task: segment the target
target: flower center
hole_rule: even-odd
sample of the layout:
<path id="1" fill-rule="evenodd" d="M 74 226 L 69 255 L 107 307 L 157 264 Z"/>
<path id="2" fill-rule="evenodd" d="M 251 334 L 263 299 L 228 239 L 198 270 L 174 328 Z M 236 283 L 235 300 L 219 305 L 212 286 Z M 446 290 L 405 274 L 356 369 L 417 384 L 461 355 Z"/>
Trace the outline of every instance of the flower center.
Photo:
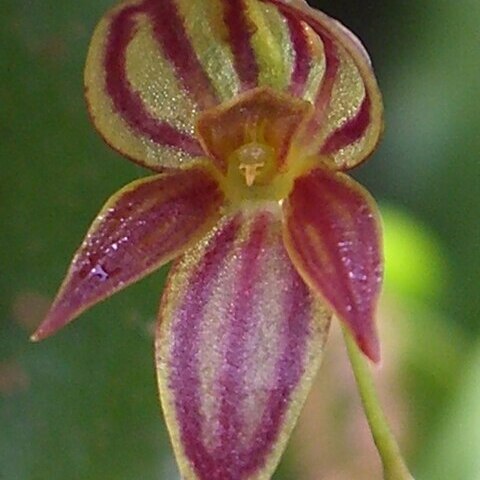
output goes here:
<path id="1" fill-rule="evenodd" d="M 228 159 L 228 163 L 229 175 L 235 175 L 230 171 L 237 168 L 243 176 L 247 186 L 251 187 L 255 184 L 265 184 L 270 180 L 274 173 L 276 160 L 275 153 L 273 148 L 265 144 L 257 142 L 251 142 L 240 147 L 231 154 Z"/>
<path id="2" fill-rule="evenodd" d="M 240 162 L 239 168 L 242 172 L 244 174 L 247 186 L 251 186 L 253 185 L 261 167 L 262 167 L 266 164 L 264 162 L 260 162 L 249 164 L 250 163 Z"/>
<path id="3" fill-rule="evenodd" d="M 303 120 L 311 111 L 312 107 L 310 103 L 287 94 L 275 91 L 267 87 L 260 87 L 244 93 L 233 100 L 201 113 L 197 122 L 197 133 L 206 152 L 223 171 L 224 179 L 223 185 L 226 193 L 232 201 L 237 202 L 248 200 L 281 200 L 287 196 L 292 186 L 295 174 L 290 161 L 291 151 L 295 136 Z"/>

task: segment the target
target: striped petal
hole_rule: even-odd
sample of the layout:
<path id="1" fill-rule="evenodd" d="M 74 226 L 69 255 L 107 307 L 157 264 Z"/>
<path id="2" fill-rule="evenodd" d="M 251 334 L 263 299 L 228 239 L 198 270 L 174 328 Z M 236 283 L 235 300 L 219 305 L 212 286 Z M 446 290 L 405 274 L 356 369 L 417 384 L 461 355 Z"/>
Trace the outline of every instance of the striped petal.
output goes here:
<path id="1" fill-rule="evenodd" d="M 125 2 L 108 13 L 97 26 L 90 45 L 85 72 L 86 97 L 91 116 L 97 128 L 107 142 L 123 154 L 144 165 L 156 170 L 178 166 L 191 161 L 203 152 L 194 136 L 193 116 L 199 108 L 199 103 L 208 104 L 214 101 L 210 85 L 203 70 L 199 64 L 189 40 L 186 38 L 182 23 L 171 0 L 138 2 L 134 0 Z"/>
<path id="2" fill-rule="evenodd" d="M 329 324 L 330 315 L 319 301 L 314 299 L 292 265 L 283 246 L 280 210 L 277 203 L 245 210 L 224 218 L 199 244 L 180 258 L 174 266 L 162 299 L 156 338 L 156 358 L 160 391 L 163 408 L 182 476 L 186 480 L 223 480 L 270 479 L 296 420 L 319 364 Z"/>
<path id="3" fill-rule="evenodd" d="M 374 320 L 376 307 L 381 287 L 383 264 L 380 218 L 374 201 L 368 193 L 352 179 L 342 173 L 335 173 L 321 169 L 316 169 L 295 181 L 294 187 L 288 199 L 284 204 L 285 220 L 284 234 L 286 247 L 293 262 L 308 285 L 328 302 L 340 319 L 350 328 L 359 346 L 372 361 L 380 361 L 379 345 Z"/>
<path id="4" fill-rule="evenodd" d="M 310 100 L 315 97 L 324 73 L 325 61 L 321 42 L 313 31 L 296 13 L 259 0 L 128 0 L 106 14 L 96 29 L 91 42 L 85 72 L 86 96 L 92 118 L 99 131 L 109 144 L 133 160 L 158 171 L 188 163 L 203 151 L 195 136 L 195 125 L 198 114 L 204 110 L 235 98 L 238 94 L 257 87 L 268 87 Z"/>
<path id="5" fill-rule="evenodd" d="M 383 109 L 381 97 L 368 55 L 359 40 L 337 21 L 318 11 L 309 7 L 306 2 L 282 0 L 262 0 L 275 6 L 285 15 L 290 15 L 296 19 L 307 24 L 316 36 L 316 43 L 312 43 L 313 47 L 321 51 L 323 69 L 321 80 L 309 93 L 315 105 L 316 111 L 305 130 L 304 141 L 309 143 L 311 152 L 328 157 L 332 167 L 345 170 L 353 167 L 368 157 L 376 147 L 383 129 Z"/>
<path id="6" fill-rule="evenodd" d="M 199 166 L 169 174 L 162 174 L 133 182 L 111 197 L 97 216 L 75 256 L 64 281 L 47 317 L 32 337 L 33 340 L 40 340 L 54 333 L 87 309 L 163 265 L 181 253 L 211 228 L 219 218 L 223 195 L 216 181 L 206 169 Z"/>

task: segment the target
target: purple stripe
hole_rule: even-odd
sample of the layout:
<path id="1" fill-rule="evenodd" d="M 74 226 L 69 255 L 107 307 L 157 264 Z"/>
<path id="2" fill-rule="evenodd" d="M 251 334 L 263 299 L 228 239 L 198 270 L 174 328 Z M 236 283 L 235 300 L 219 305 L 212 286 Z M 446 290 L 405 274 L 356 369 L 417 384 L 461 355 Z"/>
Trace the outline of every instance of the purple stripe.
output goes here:
<path id="1" fill-rule="evenodd" d="M 237 254 L 240 256 L 238 276 L 235 289 L 235 298 L 229 316 L 231 320 L 229 327 L 229 337 L 225 356 L 224 365 L 220 373 L 219 384 L 221 392 L 219 418 L 220 426 L 218 447 L 214 454 L 217 466 L 225 473 L 231 472 L 232 468 L 236 469 L 239 476 L 243 477 L 244 462 L 249 460 L 247 455 L 239 454 L 238 438 L 243 428 L 243 420 L 238 404 L 233 404 L 232 399 L 237 398 L 239 403 L 249 394 L 248 385 L 245 381 L 249 373 L 246 369 L 248 340 L 255 331 L 260 320 L 255 313 L 253 299 L 256 287 L 261 277 L 261 261 L 265 259 L 261 252 L 265 242 L 270 219 L 268 214 L 258 215 L 252 226 L 248 241 Z"/>
<path id="2" fill-rule="evenodd" d="M 200 480 L 239 480 L 249 478 L 264 466 L 278 439 L 295 390 L 299 385 L 305 370 L 312 309 L 310 293 L 287 257 L 280 234 L 270 244 L 269 228 L 272 224 L 271 213 L 264 212 L 248 222 L 240 215 L 218 232 L 196 270 L 188 280 L 189 288 L 175 315 L 178 319 L 172 328 L 172 348 L 170 358 L 170 383 L 183 447 L 187 458 Z M 252 396 L 251 372 L 247 370 L 250 341 L 257 338 L 263 322 L 269 322 L 257 310 L 256 295 L 260 294 L 259 286 L 270 255 L 274 256 L 275 262 L 282 269 L 278 287 L 283 308 L 278 330 L 272 340 L 272 353 L 275 363 L 271 381 L 266 386 L 268 395 L 249 445 L 242 444 L 242 432 L 246 432 L 244 405 L 245 399 Z M 203 325 L 208 325 L 204 310 L 226 267 L 226 259 L 233 250 L 238 256 L 234 265 L 237 269 L 234 286 L 234 295 L 226 305 L 231 305 L 225 314 L 226 338 L 216 345 L 201 345 L 199 336 Z M 204 349 L 221 349 L 222 364 L 213 388 L 210 393 L 218 403 L 217 431 L 209 432 L 215 426 L 206 424 L 202 411 L 202 400 L 209 392 L 202 392 L 199 367 L 199 357 Z M 239 231 L 247 228 L 249 232 L 245 243 L 237 244 Z M 205 435 L 213 437 L 215 447 L 206 446 Z"/>
<path id="3" fill-rule="evenodd" d="M 320 37 L 324 44 L 326 60 L 326 70 L 322 86 L 319 94 L 315 102 L 317 112 L 307 128 L 307 136 L 313 134 L 320 127 L 326 115 L 328 104 L 331 99 L 333 87 L 340 65 L 336 48 L 331 37 L 332 34 L 326 30 L 322 24 L 301 10 L 286 4 L 282 3 L 277 0 L 261 0 L 277 6 L 285 15 L 290 14 L 306 22 Z M 370 111 L 371 109 L 371 101 L 369 93 L 366 91 L 364 99 L 357 114 L 343 125 L 329 135 L 322 147 L 320 153 L 325 155 L 334 153 L 340 149 L 357 141 L 364 135 L 371 121 Z M 352 37 L 352 41 L 359 43 L 361 52 L 369 62 L 368 56 L 356 37 Z M 345 29 L 346 33 L 351 36 L 352 35 L 349 31 Z"/>
<path id="4" fill-rule="evenodd" d="M 283 335 L 279 343 L 283 343 L 283 349 L 280 357 L 277 362 L 275 373 L 277 387 L 272 390 L 267 402 L 261 422 L 254 436 L 254 442 L 251 448 L 245 455 L 249 460 L 246 472 L 251 473 L 265 463 L 266 459 L 277 439 L 284 421 L 285 415 L 289 408 L 293 392 L 298 387 L 305 369 L 309 332 L 309 324 L 311 320 L 312 311 L 311 298 L 308 290 L 290 262 L 282 246 L 285 264 L 289 266 L 290 272 L 284 276 L 288 281 L 284 302 L 285 322 L 281 331 Z"/>
<path id="5" fill-rule="evenodd" d="M 259 73 L 259 68 L 256 59 L 255 53 L 251 44 L 251 40 L 255 27 L 248 18 L 248 14 L 246 10 L 245 0 L 222 0 L 224 7 L 224 21 L 228 31 L 229 38 L 228 38 L 234 57 L 234 64 L 242 86 L 242 90 L 247 90 L 257 86 Z"/>
<path id="6" fill-rule="evenodd" d="M 170 375 L 170 384 L 175 402 L 175 409 L 180 431 L 182 443 L 186 455 L 194 467 L 201 480 L 215 480 L 210 474 L 216 470 L 216 464 L 207 450 L 203 442 L 200 383 L 197 358 L 199 353 L 199 329 L 203 319 L 204 309 L 208 302 L 214 284 L 223 268 L 227 256 L 233 246 L 240 227 L 239 217 L 235 217 L 211 240 L 209 248 L 195 272 L 189 280 L 189 286 L 179 314 L 179 319 L 173 329 L 173 347 L 171 352 Z"/>
<path id="7" fill-rule="evenodd" d="M 333 42 L 328 36 L 320 35 L 324 47 L 325 61 L 326 63 L 324 76 L 316 98 L 314 102 L 315 106 L 315 113 L 312 119 L 307 126 L 307 136 L 315 135 L 322 126 L 327 114 L 329 105 L 332 97 L 333 89 L 339 71 L 340 61 L 338 57 L 337 50 Z"/>
<path id="8" fill-rule="evenodd" d="M 371 104 L 370 97 L 367 92 L 358 111 L 355 116 L 349 119 L 329 136 L 322 147 L 320 153 L 324 155 L 330 155 L 345 147 L 354 143 L 362 138 L 367 130 L 371 119 L 370 114 Z"/>
<path id="9" fill-rule="evenodd" d="M 180 17 L 177 6 L 173 0 L 145 0 L 144 5 L 153 22 L 154 34 L 161 47 L 163 52 L 167 59 L 174 67 L 178 77 L 186 89 L 193 97 L 198 105 L 204 110 L 218 104 L 218 98 L 213 87 L 198 58 L 185 29 L 185 20 Z"/>
<path id="10" fill-rule="evenodd" d="M 289 90 L 291 94 L 300 97 L 304 92 L 312 64 L 312 58 L 304 23 L 295 16 L 289 12 L 283 12 L 283 15 L 286 19 L 290 34 L 290 37 L 295 55 L 295 61 L 293 70 L 291 76 Z"/>
<path id="11" fill-rule="evenodd" d="M 318 22 L 299 8 L 297 8 L 278 0 L 261 0 L 262 2 L 274 5 L 285 15 L 289 14 L 298 19 L 308 24 L 322 40 L 324 47 L 326 66 L 322 85 L 315 101 L 316 113 L 310 125 L 316 134 L 317 127 L 322 123 L 324 118 L 328 104 L 330 101 L 334 83 L 337 75 L 340 63 L 336 47 L 330 33 Z M 310 128 L 306 131 L 310 136 L 311 130 Z"/>
<path id="12" fill-rule="evenodd" d="M 352 292 L 346 276 L 341 274 L 344 270 L 339 253 L 339 246 L 352 238 L 346 239 L 342 236 L 345 228 L 338 232 L 332 229 L 332 224 L 338 224 L 339 213 L 338 209 L 331 206 L 338 205 L 339 198 L 332 190 L 331 180 L 317 170 L 308 177 L 299 179 L 295 182 L 293 206 L 297 216 L 294 226 L 298 228 L 290 228 L 295 245 L 295 250 L 301 253 L 304 262 L 310 270 L 314 272 L 314 276 L 324 279 L 330 274 L 334 274 L 334 281 L 322 282 L 327 301 L 333 301 L 335 307 L 342 298 L 351 299 Z M 316 250 L 319 245 L 331 264 L 327 265 L 320 263 Z M 318 235 L 314 240 L 307 232 L 305 225 L 311 225 Z M 323 207 L 320 212 L 311 208 L 312 202 L 322 202 Z M 322 244 L 316 244 L 317 240 Z M 318 191 L 322 192 L 320 197 Z"/>
<path id="13" fill-rule="evenodd" d="M 325 177 L 324 181 L 316 186 L 325 193 L 325 204 L 340 205 L 343 215 L 338 215 L 338 207 L 330 208 L 330 217 L 326 219 L 330 224 L 330 229 L 324 225 L 318 225 L 318 230 L 327 231 L 332 235 L 326 238 L 330 256 L 335 265 L 335 270 L 337 274 L 337 281 L 340 288 L 334 289 L 329 293 L 334 301 L 334 307 L 353 330 L 360 347 L 374 362 L 379 360 L 379 349 L 374 329 L 374 317 L 377 299 L 380 291 L 382 276 L 382 262 L 378 240 L 376 222 L 371 210 L 365 199 L 358 190 L 350 188 L 339 181 Z M 339 245 L 345 245 L 344 249 L 339 251 Z M 343 291 L 343 296 L 339 293 Z"/>
<path id="14" fill-rule="evenodd" d="M 376 293 L 381 280 L 381 273 L 377 272 L 382 263 L 378 248 L 361 248 L 363 247 L 372 246 L 376 239 L 373 235 L 378 231 L 371 210 L 365 200 L 356 189 L 349 188 L 338 180 L 324 178 L 322 184 L 316 185 L 324 191 L 327 199 L 325 203 L 329 204 L 328 198 L 332 199 L 331 204 L 341 205 L 343 215 L 339 216 L 336 208 L 331 208 L 331 217 L 343 221 L 337 229 L 332 229 L 332 238 L 329 246 L 332 257 L 337 257 L 337 272 L 344 272 L 344 279 L 345 288 L 349 293 L 358 315 L 364 318 L 373 315 L 371 303 L 364 301 Z M 350 248 L 346 251 L 339 251 L 339 245 L 346 244 L 346 239 Z M 377 283 L 377 288 L 374 288 L 374 283 Z M 331 219 L 332 224 L 336 221 Z M 377 274 L 372 275 L 376 270 Z"/>
<path id="15" fill-rule="evenodd" d="M 201 233 L 211 217 L 216 215 L 224 199 L 216 181 L 200 169 L 193 169 L 172 175 L 156 177 L 141 182 L 111 198 L 103 208 L 74 257 L 66 278 L 48 315 L 36 333 L 38 339 L 47 337 L 71 321 L 83 311 L 136 281 L 158 268 L 181 250 L 195 234 Z"/>
<path id="16" fill-rule="evenodd" d="M 134 17 L 143 11 L 141 6 L 132 6 L 121 10 L 112 20 L 109 33 L 106 42 L 104 63 L 105 73 L 105 88 L 112 101 L 115 110 L 134 131 L 150 139 L 159 145 L 176 147 L 194 156 L 199 156 L 203 154 L 203 149 L 197 140 L 189 135 L 179 131 L 166 122 L 157 120 L 146 110 L 139 94 L 133 90 L 131 85 L 126 76 L 126 50 L 135 32 L 135 26 Z"/>
<path id="17" fill-rule="evenodd" d="M 290 199 L 291 211 L 289 215 L 288 226 L 294 249 L 300 257 L 302 265 L 306 268 L 306 272 L 325 299 L 345 322 L 352 328 L 361 347 L 372 360 L 378 360 L 379 351 L 374 330 L 374 312 L 381 284 L 382 270 L 382 261 L 375 215 L 368 201 L 357 187 L 347 184 L 339 177 L 334 177 L 320 170 L 316 170 L 309 175 L 297 180 Z M 305 228 L 309 224 L 317 233 L 318 239 L 313 239 L 307 236 Z M 327 260 L 323 261 L 317 254 L 318 241 Z M 312 209 L 311 204 L 323 204 L 323 209 Z"/>

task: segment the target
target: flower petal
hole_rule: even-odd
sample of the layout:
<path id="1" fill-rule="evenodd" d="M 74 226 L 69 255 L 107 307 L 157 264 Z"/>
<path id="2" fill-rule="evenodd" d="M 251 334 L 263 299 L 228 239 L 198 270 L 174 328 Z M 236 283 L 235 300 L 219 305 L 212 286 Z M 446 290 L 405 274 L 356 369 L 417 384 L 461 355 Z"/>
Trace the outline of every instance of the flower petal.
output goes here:
<path id="1" fill-rule="evenodd" d="M 335 173 L 321 169 L 316 169 L 295 181 L 294 187 L 288 199 L 284 204 L 285 220 L 284 238 L 287 249 L 292 260 L 307 284 L 329 303 L 339 317 L 343 320 L 353 333 L 359 346 L 368 357 L 376 362 L 380 359 L 379 345 L 374 320 L 377 301 L 380 292 L 383 272 L 383 262 L 380 219 L 374 200 L 361 186 L 343 173 Z"/>
<path id="2" fill-rule="evenodd" d="M 192 114 L 199 108 L 195 97 L 209 98 L 209 87 L 202 69 L 199 67 L 171 1 L 157 2 L 139 2 L 134 0 L 125 2 L 108 12 L 97 26 L 90 45 L 85 72 L 86 97 L 91 116 L 97 128 L 108 143 L 125 155 L 142 164 L 156 170 L 161 170 L 165 167 L 176 167 L 202 154 L 202 149 L 194 137 Z M 171 42 L 174 28 L 180 26 L 176 40 Z M 185 71 L 189 66 L 191 70 L 188 76 Z M 197 82 L 194 88 L 188 81 Z M 177 59 L 177 63 L 171 60 L 173 55 Z"/>
<path id="3" fill-rule="evenodd" d="M 299 1 L 277 0 L 262 0 L 267 3 L 277 6 L 284 15 L 290 15 L 307 24 L 315 33 L 320 41 L 323 52 L 324 67 L 322 80 L 312 99 L 315 103 L 316 111 L 306 128 L 303 140 L 310 144 L 311 153 L 317 153 L 329 157 L 334 166 L 339 169 L 350 169 L 368 157 L 376 147 L 383 129 L 383 107 L 381 97 L 368 55 L 361 43 L 353 34 L 337 21 Z"/>
<path id="4" fill-rule="evenodd" d="M 66 277 L 46 318 L 32 337 L 33 340 L 40 340 L 54 333 L 87 309 L 163 265 L 181 253 L 211 228 L 219 218 L 223 195 L 216 181 L 206 168 L 198 166 L 168 174 L 162 174 L 133 182 L 110 198 L 93 223 L 82 244 L 74 257 Z"/>
<path id="5" fill-rule="evenodd" d="M 210 480 L 270 479 L 308 392 L 319 364 L 331 315 L 310 292 L 293 267 L 283 246 L 279 205 L 267 205 L 259 208 L 241 211 L 223 219 L 198 245 L 180 258 L 173 267 L 162 301 L 157 331 L 156 352 L 159 385 L 163 408 L 182 475 L 185 479 Z"/>

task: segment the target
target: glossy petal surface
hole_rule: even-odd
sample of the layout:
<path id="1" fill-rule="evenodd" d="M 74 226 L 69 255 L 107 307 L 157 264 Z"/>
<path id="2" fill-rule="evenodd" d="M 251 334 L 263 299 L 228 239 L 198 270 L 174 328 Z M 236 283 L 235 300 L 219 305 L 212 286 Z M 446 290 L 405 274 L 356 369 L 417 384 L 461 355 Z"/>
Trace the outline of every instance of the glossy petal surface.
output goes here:
<path id="1" fill-rule="evenodd" d="M 293 190 L 284 205 L 285 215 L 285 244 L 292 259 L 305 281 L 323 298 L 329 303 L 341 320 L 343 320 L 353 333 L 359 346 L 367 356 L 374 361 L 379 361 L 380 355 L 374 319 L 383 273 L 383 258 L 382 254 L 379 215 L 374 201 L 364 189 L 348 176 L 321 169 L 317 169 L 296 180 Z"/>
<path id="2" fill-rule="evenodd" d="M 321 81 L 310 97 L 315 105 L 316 111 L 305 131 L 304 141 L 310 144 L 311 151 L 329 157 L 333 167 L 345 170 L 353 167 L 368 157 L 376 147 L 383 128 L 383 109 L 381 95 L 371 67 L 370 59 L 361 43 L 353 34 L 337 21 L 310 7 L 306 2 L 281 0 L 262 0 L 278 7 L 283 14 L 288 14 L 305 23 L 315 32 L 316 36 L 312 46 L 322 52 L 323 64 L 323 72 Z"/>
<path id="3" fill-rule="evenodd" d="M 183 251 L 208 231 L 220 216 L 220 208 L 223 201 L 223 194 L 207 170 L 199 166 L 170 174 L 163 174 L 136 181 L 125 187 L 109 199 L 93 223 L 85 239 L 75 255 L 63 284 L 46 318 L 32 338 L 39 340 L 54 333 L 89 307 L 99 302 L 163 265 Z"/>
<path id="4" fill-rule="evenodd" d="M 270 479 L 305 399 L 319 364 L 329 324 L 330 314 L 308 289 L 291 263 L 283 245 L 278 203 L 267 207 L 245 210 L 224 218 L 200 243 L 181 257 L 173 267 L 162 301 L 157 331 L 156 358 L 162 404 L 183 479 L 219 480 Z"/>

